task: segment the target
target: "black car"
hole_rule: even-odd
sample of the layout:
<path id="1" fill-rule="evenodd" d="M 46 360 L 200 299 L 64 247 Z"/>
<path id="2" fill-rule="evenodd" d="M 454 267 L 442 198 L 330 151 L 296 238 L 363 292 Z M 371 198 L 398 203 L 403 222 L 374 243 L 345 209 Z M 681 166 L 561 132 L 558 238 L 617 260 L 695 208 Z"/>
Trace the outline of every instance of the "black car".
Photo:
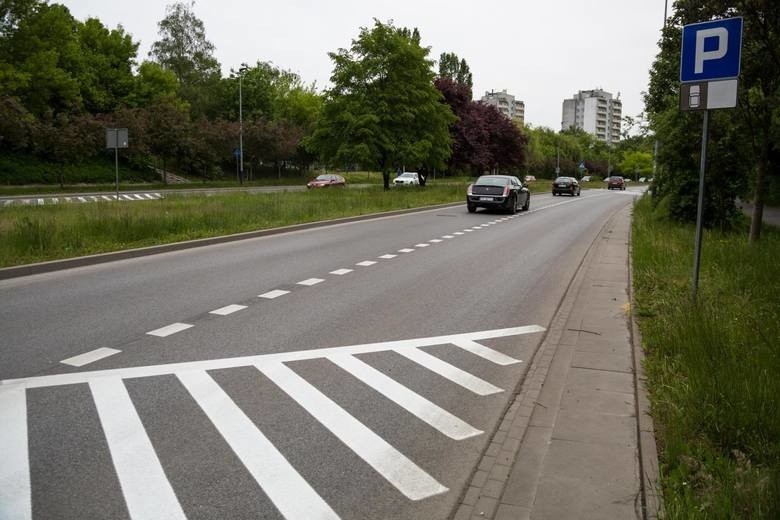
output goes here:
<path id="1" fill-rule="evenodd" d="M 580 188 L 579 183 L 575 178 L 562 176 L 555 179 L 552 184 L 552 196 L 566 194 L 573 196 L 580 196 Z"/>
<path id="2" fill-rule="evenodd" d="M 467 208 L 470 213 L 474 213 L 478 207 L 497 209 L 501 209 L 510 213 L 515 213 L 521 209 L 525 211 L 530 208 L 530 192 L 517 177 L 505 175 L 483 175 L 467 188 Z"/>

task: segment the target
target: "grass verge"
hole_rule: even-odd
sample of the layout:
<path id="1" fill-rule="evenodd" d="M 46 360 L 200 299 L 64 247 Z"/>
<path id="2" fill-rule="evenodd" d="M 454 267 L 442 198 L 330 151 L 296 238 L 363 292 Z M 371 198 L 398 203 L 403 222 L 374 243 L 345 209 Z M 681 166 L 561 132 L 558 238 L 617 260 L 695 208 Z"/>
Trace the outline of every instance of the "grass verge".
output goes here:
<path id="1" fill-rule="evenodd" d="M 187 197 L 171 196 L 160 200 L 119 203 L 115 202 L 34 206 L 13 206 L 0 209 L 0 267 L 30 263 L 243 232 L 308 222 L 460 201 L 465 199 L 465 184 L 446 184 L 384 191 L 381 187 L 349 190 L 316 190 L 300 192 L 247 194 L 233 193 L 210 197 L 203 196 Z"/>
<path id="2" fill-rule="evenodd" d="M 780 262 L 780 234 L 777 229 L 766 228 L 759 243 L 748 243 L 746 230 L 734 233 L 704 232 L 699 292 L 696 304 L 691 303 L 691 278 L 694 236 L 694 227 L 672 223 L 655 214 L 647 196 L 636 207 L 633 224 L 633 254 L 636 307 L 647 357 L 646 370 L 658 442 L 666 519 L 780 518 Z"/>

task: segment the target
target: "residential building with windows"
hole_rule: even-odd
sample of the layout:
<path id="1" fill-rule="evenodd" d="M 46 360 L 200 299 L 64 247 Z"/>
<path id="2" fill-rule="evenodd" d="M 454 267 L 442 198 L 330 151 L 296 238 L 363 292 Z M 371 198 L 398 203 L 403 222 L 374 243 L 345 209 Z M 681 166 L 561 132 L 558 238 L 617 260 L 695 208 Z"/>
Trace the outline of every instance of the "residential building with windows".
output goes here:
<path id="1" fill-rule="evenodd" d="M 562 121 L 562 130 L 573 128 L 581 129 L 594 136 L 599 140 L 611 144 L 615 144 L 620 140 L 622 111 L 622 103 L 619 98 L 620 93 L 614 99 L 612 94 L 601 89 L 580 91 L 571 98 L 563 100 Z"/>
<path id="2" fill-rule="evenodd" d="M 491 91 L 486 93 L 480 100 L 482 103 L 494 106 L 505 115 L 514 121 L 524 124 L 524 113 L 525 109 L 524 102 L 520 100 L 516 100 L 514 95 L 508 94 L 506 88 L 500 92 Z"/>

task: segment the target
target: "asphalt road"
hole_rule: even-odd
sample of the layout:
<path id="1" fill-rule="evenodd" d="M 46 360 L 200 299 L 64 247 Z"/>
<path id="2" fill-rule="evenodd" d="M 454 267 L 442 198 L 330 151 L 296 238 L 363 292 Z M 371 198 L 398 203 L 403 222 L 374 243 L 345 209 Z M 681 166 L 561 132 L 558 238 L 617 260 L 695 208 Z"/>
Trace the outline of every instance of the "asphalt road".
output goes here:
<path id="1" fill-rule="evenodd" d="M 630 191 L 590 190 L 575 198 L 533 195 L 530 211 L 513 217 L 481 211 L 469 215 L 463 206 L 338 225 L 0 281 L 0 424 L 0 450 L 11 457 L 0 466 L 0 518 L 240 518 L 447 519 L 544 333 L 571 278 L 604 222 L 632 199 Z"/>

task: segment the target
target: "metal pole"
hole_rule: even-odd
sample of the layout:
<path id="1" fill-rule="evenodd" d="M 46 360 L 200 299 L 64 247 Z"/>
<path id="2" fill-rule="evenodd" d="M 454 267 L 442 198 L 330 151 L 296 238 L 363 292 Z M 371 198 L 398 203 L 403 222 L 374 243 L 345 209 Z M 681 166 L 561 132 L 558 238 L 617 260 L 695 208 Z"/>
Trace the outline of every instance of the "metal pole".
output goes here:
<path id="1" fill-rule="evenodd" d="M 708 118 L 709 110 L 705 110 L 703 119 L 702 142 L 701 147 L 700 170 L 697 216 L 695 240 L 693 275 L 692 288 L 692 299 L 695 303 L 697 296 L 701 251 L 704 196 L 704 187 L 708 133 Z"/>
<path id="2" fill-rule="evenodd" d="M 115 131 L 115 163 L 116 185 L 116 200 L 119 201 L 119 183 L 118 160 L 118 134 L 119 130 L 118 127 Z"/>
<path id="3" fill-rule="evenodd" d="M 239 180 L 240 184 L 243 184 L 244 171 L 243 162 L 243 129 L 242 106 L 242 83 L 243 73 L 244 72 L 240 71 L 239 82 L 239 108 L 240 130 L 240 145 L 239 149 L 240 161 L 240 167 Z"/>

